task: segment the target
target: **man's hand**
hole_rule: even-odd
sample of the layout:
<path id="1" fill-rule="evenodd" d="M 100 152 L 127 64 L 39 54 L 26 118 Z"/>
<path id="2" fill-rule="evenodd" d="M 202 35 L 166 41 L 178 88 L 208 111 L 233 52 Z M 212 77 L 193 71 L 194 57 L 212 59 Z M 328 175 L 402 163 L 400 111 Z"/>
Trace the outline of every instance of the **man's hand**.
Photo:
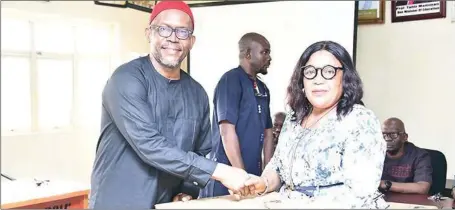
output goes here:
<path id="1" fill-rule="evenodd" d="M 249 175 L 244 170 L 237 168 L 218 163 L 212 177 L 216 180 L 220 181 L 222 184 L 235 194 L 246 195 L 250 194 L 249 189 L 245 187 L 244 183 L 249 177 Z"/>
<path id="2" fill-rule="evenodd" d="M 173 198 L 173 202 L 186 201 L 192 200 L 192 196 L 182 193 L 180 193 Z"/>

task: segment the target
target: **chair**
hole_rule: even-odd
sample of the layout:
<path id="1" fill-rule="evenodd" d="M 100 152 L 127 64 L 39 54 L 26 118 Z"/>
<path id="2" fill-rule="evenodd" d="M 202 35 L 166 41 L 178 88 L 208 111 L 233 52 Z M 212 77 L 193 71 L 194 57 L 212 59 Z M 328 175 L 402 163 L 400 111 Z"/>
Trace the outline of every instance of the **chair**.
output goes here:
<path id="1" fill-rule="evenodd" d="M 431 158 L 431 164 L 433 168 L 432 179 L 432 184 L 429 191 L 429 195 L 433 195 L 437 193 L 443 193 L 445 189 L 447 173 L 447 162 L 445 156 L 442 152 L 436 150 L 426 149 L 425 149 L 429 154 Z"/>

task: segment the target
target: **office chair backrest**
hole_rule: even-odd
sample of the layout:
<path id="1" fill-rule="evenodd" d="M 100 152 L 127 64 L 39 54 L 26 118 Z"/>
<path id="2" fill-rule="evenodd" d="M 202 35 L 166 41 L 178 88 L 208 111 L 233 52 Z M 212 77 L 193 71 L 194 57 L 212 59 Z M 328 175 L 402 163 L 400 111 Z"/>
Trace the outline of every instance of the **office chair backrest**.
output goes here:
<path id="1" fill-rule="evenodd" d="M 431 187 L 429 191 L 429 195 L 433 195 L 437 193 L 443 193 L 445 188 L 446 183 L 447 171 L 447 162 L 445 156 L 442 152 L 436 150 L 426 149 L 425 149 L 429 154 L 431 158 L 431 163 L 433 168 L 432 179 L 432 183 Z"/>

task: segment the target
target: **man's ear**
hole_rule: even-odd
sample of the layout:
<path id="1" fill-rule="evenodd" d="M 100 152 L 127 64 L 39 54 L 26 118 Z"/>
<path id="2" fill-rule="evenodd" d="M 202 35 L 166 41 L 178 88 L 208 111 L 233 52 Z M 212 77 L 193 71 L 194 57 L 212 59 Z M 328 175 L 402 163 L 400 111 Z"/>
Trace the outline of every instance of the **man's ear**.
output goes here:
<path id="1" fill-rule="evenodd" d="M 146 28 L 144 32 L 146 39 L 148 42 L 149 44 L 150 42 L 150 38 L 151 32 L 150 28 Z"/>
<path id="2" fill-rule="evenodd" d="M 190 39 L 190 45 L 189 50 L 191 50 L 195 43 L 196 39 L 196 37 L 192 35 Z"/>
<path id="3" fill-rule="evenodd" d="M 251 59 L 251 49 L 247 49 L 245 53 L 245 57 L 248 59 Z"/>
<path id="4" fill-rule="evenodd" d="M 405 142 L 408 141 L 408 134 L 406 132 L 403 137 L 403 138 Z"/>

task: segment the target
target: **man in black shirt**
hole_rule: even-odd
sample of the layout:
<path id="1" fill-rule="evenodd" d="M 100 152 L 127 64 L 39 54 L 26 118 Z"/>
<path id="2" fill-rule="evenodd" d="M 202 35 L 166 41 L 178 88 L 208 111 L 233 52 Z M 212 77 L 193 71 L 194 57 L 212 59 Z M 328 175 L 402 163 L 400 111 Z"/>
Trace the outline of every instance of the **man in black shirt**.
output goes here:
<path id="1" fill-rule="evenodd" d="M 380 189 L 386 191 L 390 191 L 404 193 L 410 193 L 427 194 L 432 182 L 432 169 L 430 155 L 424 150 L 407 141 L 408 139 L 408 134 L 406 133 L 404 124 L 399 118 L 389 118 L 384 122 L 382 127 L 384 138 L 387 143 L 387 155 L 385 159 Z"/>

